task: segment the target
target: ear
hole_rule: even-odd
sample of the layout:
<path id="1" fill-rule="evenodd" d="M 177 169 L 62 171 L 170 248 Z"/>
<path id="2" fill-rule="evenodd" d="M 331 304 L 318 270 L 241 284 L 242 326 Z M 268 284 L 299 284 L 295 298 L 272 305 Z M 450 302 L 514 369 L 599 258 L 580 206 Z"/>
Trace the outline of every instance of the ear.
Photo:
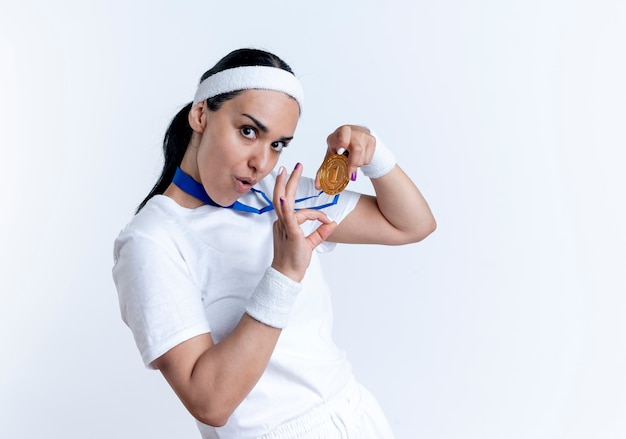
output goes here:
<path id="1" fill-rule="evenodd" d="M 200 133 L 203 133 L 206 125 L 206 118 L 207 114 L 206 101 L 203 101 L 193 105 L 188 115 L 188 120 L 189 124 L 193 131 Z"/>

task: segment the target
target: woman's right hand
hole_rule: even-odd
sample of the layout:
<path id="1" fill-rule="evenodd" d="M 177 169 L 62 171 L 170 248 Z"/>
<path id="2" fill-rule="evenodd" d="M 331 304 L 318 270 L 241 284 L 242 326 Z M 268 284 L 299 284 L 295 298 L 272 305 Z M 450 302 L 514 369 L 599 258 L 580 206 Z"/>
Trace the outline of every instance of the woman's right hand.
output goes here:
<path id="1" fill-rule="evenodd" d="M 318 210 L 310 209 L 295 210 L 295 199 L 296 191 L 302 172 L 303 167 L 299 162 L 287 181 L 286 169 L 281 166 L 274 189 L 273 200 L 278 219 L 274 222 L 273 230 L 274 248 L 273 268 L 295 281 L 300 282 L 305 274 L 310 262 L 312 251 L 327 238 L 334 230 L 337 224 L 324 213 Z M 306 237 L 299 225 L 309 220 L 316 220 L 322 223 L 319 227 Z"/>

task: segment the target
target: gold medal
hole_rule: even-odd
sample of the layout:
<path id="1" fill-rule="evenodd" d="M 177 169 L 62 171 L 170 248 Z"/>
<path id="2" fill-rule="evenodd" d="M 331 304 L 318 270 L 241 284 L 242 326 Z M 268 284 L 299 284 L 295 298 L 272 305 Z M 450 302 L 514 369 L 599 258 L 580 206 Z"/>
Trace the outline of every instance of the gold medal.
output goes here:
<path id="1" fill-rule="evenodd" d="M 319 170 L 319 179 L 322 190 L 327 194 L 332 195 L 338 194 L 345 189 L 349 182 L 348 167 L 348 158 L 343 154 L 334 154 L 326 158 Z"/>

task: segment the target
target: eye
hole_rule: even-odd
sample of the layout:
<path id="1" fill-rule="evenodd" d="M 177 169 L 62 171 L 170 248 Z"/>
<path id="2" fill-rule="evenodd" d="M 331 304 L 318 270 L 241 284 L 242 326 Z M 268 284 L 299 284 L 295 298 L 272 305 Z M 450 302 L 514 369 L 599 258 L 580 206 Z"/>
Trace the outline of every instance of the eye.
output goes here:
<path id="1" fill-rule="evenodd" d="M 287 146 L 287 142 L 283 141 L 276 141 L 271 144 L 272 149 L 277 152 L 281 152 L 283 148 L 286 148 Z"/>
<path id="2" fill-rule="evenodd" d="M 249 139 L 255 139 L 257 134 L 257 130 L 253 127 L 249 126 L 245 126 L 240 129 L 241 134 L 246 138 Z"/>

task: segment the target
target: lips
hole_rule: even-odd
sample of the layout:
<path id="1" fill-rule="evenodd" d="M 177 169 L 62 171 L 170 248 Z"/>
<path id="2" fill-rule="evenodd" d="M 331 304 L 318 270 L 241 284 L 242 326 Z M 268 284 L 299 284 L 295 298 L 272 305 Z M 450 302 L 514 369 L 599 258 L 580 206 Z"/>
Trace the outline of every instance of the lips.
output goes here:
<path id="1" fill-rule="evenodd" d="M 255 185 L 257 181 L 251 178 L 242 177 L 238 177 L 235 179 L 236 183 L 238 192 L 244 193 L 250 190 L 251 187 Z"/>

